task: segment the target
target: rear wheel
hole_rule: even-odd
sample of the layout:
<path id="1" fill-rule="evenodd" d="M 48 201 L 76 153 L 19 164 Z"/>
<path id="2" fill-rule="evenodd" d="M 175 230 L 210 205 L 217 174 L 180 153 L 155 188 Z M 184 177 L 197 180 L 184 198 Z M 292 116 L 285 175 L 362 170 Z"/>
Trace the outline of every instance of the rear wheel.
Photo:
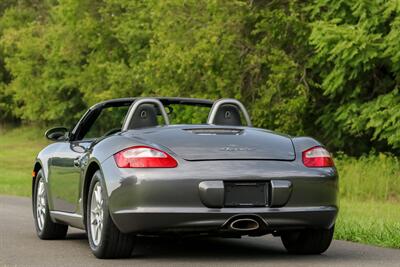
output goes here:
<path id="1" fill-rule="evenodd" d="M 130 256 L 134 247 L 135 239 L 135 235 L 121 233 L 112 220 L 109 213 L 107 197 L 104 188 L 103 180 L 100 171 L 97 171 L 93 176 L 90 184 L 88 197 L 87 199 L 86 222 L 86 226 L 90 248 L 95 256 L 99 258 L 124 258 Z"/>
<path id="2" fill-rule="evenodd" d="M 290 231 L 286 232 L 281 235 L 281 239 L 283 244 L 289 253 L 298 254 L 320 254 L 326 251 L 329 247 L 333 238 L 334 226 L 329 229 L 306 229 L 299 231 Z"/>
<path id="3" fill-rule="evenodd" d="M 48 205 L 47 192 L 45 184 L 44 174 L 41 169 L 37 174 L 32 198 L 33 210 L 34 221 L 37 234 L 39 238 L 44 239 L 60 239 L 65 238 L 68 228 L 68 226 L 62 224 L 54 223 L 51 219 Z"/>

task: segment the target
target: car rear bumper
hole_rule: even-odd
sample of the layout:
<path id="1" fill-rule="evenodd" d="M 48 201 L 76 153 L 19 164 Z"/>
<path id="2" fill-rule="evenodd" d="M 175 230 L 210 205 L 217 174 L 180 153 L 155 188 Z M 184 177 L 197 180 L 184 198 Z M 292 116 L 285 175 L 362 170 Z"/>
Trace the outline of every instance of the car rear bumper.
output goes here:
<path id="1" fill-rule="evenodd" d="M 302 228 L 306 227 L 323 228 L 329 228 L 334 224 L 338 210 L 337 196 L 338 188 L 338 180 L 336 168 L 307 168 L 296 162 L 264 161 L 253 161 L 181 162 L 177 168 L 165 169 L 120 169 L 116 167 L 114 159 L 110 159 L 102 163 L 103 167 L 103 174 L 106 182 L 110 213 L 113 220 L 119 229 L 124 232 L 133 232 L 140 233 L 144 232 L 183 231 L 201 231 L 206 232 L 218 230 L 234 216 L 241 215 L 254 216 L 263 219 L 269 232 L 286 228 Z M 224 195 L 226 182 L 244 182 L 265 182 L 268 186 L 268 202 L 265 206 L 257 207 L 253 206 L 231 207 L 224 205 L 225 199 Z"/>
<path id="2" fill-rule="evenodd" d="M 249 217 L 256 216 L 261 218 L 265 221 L 267 231 L 271 232 L 288 229 L 317 228 L 330 228 L 334 223 L 338 211 L 337 207 L 329 206 L 321 206 L 319 207 L 309 207 L 303 208 L 299 207 L 285 208 L 225 208 L 219 209 L 197 208 L 144 208 L 132 210 L 121 210 L 112 214 L 113 219 L 118 228 L 125 233 L 134 232 L 136 233 L 177 231 L 182 232 L 210 232 L 223 230 L 224 226 L 232 217 L 237 216 Z"/>

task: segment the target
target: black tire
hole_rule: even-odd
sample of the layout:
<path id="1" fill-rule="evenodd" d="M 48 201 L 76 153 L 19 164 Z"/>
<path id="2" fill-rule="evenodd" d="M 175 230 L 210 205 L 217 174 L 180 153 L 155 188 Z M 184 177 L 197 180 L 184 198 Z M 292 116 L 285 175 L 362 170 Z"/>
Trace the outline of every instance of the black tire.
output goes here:
<path id="1" fill-rule="evenodd" d="M 61 224 L 53 222 L 50 217 L 50 213 L 48 203 L 47 189 L 45 185 L 45 179 L 44 174 L 41 169 L 37 174 L 35 180 L 33 193 L 32 198 L 32 205 L 34 221 L 36 232 L 39 238 L 47 240 L 56 239 L 64 239 L 67 233 L 68 225 Z M 40 184 L 42 195 L 41 193 L 42 200 L 40 208 L 37 206 L 38 200 L 38 188 Z M 45 214 L 40 218 L 44 219 L 39 222 L 38 217 L 38 210 L 42 210 Z"/>
<path id="2" fill-rule="evenodd" d="M 94 255 L 98 258 L 106 259 L 107 258 L 123 258 L 130 257 L 135 244 L 135 235 L 121 233 L 112 220 L 108 207 L 108 199 L 105 190 L 104 182 L 100 171 L 97 171 L 93 176 L 90 185 L 87 197 L 86 214 L 86 228 L 90 247 Z M 101 235 L 100 240 L 94 241 L 94 237 L 92 233 L 91 224 L 91 217 L 92 219 L 91 210 L 92 196 L 94 193 L 94 189 L 96 185 L 101 185 L 102 205 L 102 227 L 99 231 L 100 235 Z"/>
<path id="3" fill-rule="evenodd" d="M 334 230 L 334 226 L 329 229 L 307 229 L 299 231 L 289 231 L 281 234 L 281 239 L 283 244 L 289 253 L 296 254 L 320 254 L 326 251 L 329 247 L 333 238 Z"/>

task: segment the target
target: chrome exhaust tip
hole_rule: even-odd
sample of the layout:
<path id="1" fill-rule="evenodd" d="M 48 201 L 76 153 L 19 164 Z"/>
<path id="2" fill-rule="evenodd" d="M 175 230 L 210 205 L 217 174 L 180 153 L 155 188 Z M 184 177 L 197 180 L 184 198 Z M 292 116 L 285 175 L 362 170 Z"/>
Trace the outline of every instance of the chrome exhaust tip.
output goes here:
<path id="1" fill-rule="evenodd" d="M 251 231 L 259 229 L 260 227 L 259 223 L 256 220 L 248 218 L 243 218 L 241 219 L 237 219 L 232 221 L 230 225 L 230 227 L 232 230 L 239 231 Z"/>

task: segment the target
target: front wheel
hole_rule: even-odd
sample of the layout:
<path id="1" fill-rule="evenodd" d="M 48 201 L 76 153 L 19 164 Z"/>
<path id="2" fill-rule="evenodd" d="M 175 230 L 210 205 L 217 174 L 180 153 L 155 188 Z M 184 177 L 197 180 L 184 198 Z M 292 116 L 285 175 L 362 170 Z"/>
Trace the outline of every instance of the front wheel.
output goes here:
<path id="1" fill-rule="evenodd" d="M 40 239 L 61 239 L 65 238 L 69 226 L 53 222 L 50 217 L 50 213 L 48 203 L 47 192 L 45 183 L 44 174 L 41 169 L 37 174 L 35 181 L 33 193 L 32 198 L 33 214 L 35 226 L 37 234 Z"/>
<path id="2" fill-rule="evenodd" d="M 97 171 L 93 176 L 90 184 L 88 197 L 87 199 L 86 222 L 86 226 L 88 237 L 90 247 L 94 255 L 98 258 L 124 258 L 130 256 L 134 247 L 135 239 L 135 235 L 121 233 L 112 220 L 109 213 L 107 197 L 105 191 L 102 176 L 100 171 Z"/>
<path id="3" fill-rule="evenodd" d="M 329 247 L 333 238 L 334 230 L 334 225 L 329 229 L 306 229 L 299 231 L 289 231 L 281 234 L 281 239 L 283 244 L 289 253 L 298 254 L 320 254 L 326 251 Z"/>

